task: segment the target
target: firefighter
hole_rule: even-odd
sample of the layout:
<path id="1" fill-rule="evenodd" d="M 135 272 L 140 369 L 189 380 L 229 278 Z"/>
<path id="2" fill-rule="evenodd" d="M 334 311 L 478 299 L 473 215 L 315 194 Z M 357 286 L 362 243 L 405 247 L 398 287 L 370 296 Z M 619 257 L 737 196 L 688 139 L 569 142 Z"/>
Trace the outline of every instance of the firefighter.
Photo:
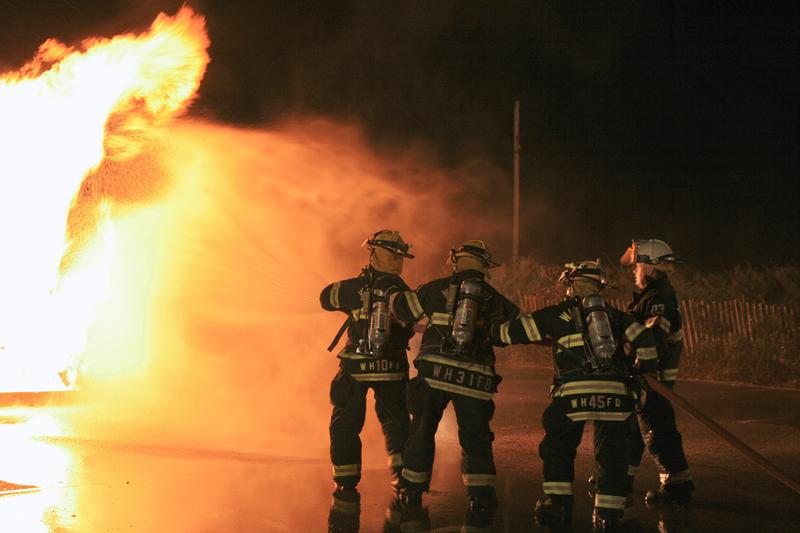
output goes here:
<path id="1" fill-rule="evenodd" d="M 408 375 L 407 346 L 413 332 L 413 325 L 422 315 L 422 309 L 415 294 L 401 278 L 404 259 L 413 257 L 398 231 L 381 230 L 368 238 L 363 244 L 370 250 L 369 265 L 364 268 L 360 276 L 332 283 L 323 289 L 320 296 L 321 305 L 326 310 L 344 312 L 348 317 L 328 350 L 332 350 L 343 332 L 347 330 L 347 344 L 338 355 L 340 362 L 339 369 L 330 386 L 330 398 L 333 408 L 330 426 L 330 450 L 335 486 L 333 507 L 356 513 L 360 498 L 356 488 L 361 476 L 361 441 L 359 436 L 365 422 L 367 389 L 373 389 L 376 413 L 383 429 L 395 488 L 402 466 L 402 449 L 408 437 L 409 418 L 406 406 L 405 391 Z"/>
<path id="2" fill-rule="evenodd" d="M 541 523 L 555 527 L 570 526 L 573 500 L 574 461 L 586 421 L 593 420 L 595 455 L 597 466 L 597 490 L 594 503 L 593 522 L 597 531 L 613 530 L 623 514 L 629 489 L 627 476 L 628 442 L 628 419 L 634 410 L 634 393 L 628 382 L 630 366 L 641 372 L 655 372 L 657 354 L 652 333 L 632 317 L 605 304 L 601 294 L 606 285 L 599 261 L 582 261 L 567 264 L 559 279 L 566 287 L 566 298 L 559 303 L 519 317 L 492 329 L 493 342 L 500 345 L 539 343 L 553 345 L 554 379 L 551 391 L 552 402 L 541 417 L 545 435 L 539 446 L 539 454 L 543 462 L 543 497 L 537 501 L 535 511 Z"/>
<path id="3" fill-rule="evenodd" d="M 420 506 L 422 492 L 429 490 L 434 457 L 435 435 L 444 410 L 452 401 L 458 425 L 458 436 L 462 451 L 461 471 L 469 502 L 467 514 L 490 519 L 496 504 L 495 479 L 496 473 L 492 450 L 493 434 L 489 426 L 495 409 L 492 398 L 500 378 L 495 371 L 495 357 L 490 337 L 490 328 L 519 315 L 519 309 L 486 281 L 490 269 L 498 266 L 482 240 L 468 240 L 458 249 L 452 248 L 448 257 L 453 267 L 452 275 L 425 283 L 417 289 L 418 298 L 428 322 L 422 338 L 420 352 L 414 363 L 419 374 L 409 382 L 407 395 L 411 421 L 409 440 L 403 452 L 403 468 L 400 481 L 402 501 L 409 507 Z"/>
<path id="4" fill-rule="evenodd" d="M 635 239 L 621 258 L 622 266 L 632 266 L 637 291 L 633 292 L 633 299 L 628 308 L 639 322 L 653 331 L 658 352 L 658 381 L 673 389 L 676 381 L 682 349 L 682 319 L 676 295 L 668 276 L 680 261 L 665 242 L 655 239 Z M 660 482 L 657 490 L 646 492 L 646 503 L 689 503 L 694 486 L 683 449 L 682 438 L 677 428 L 674 410 L 669 400 L 653 391 L 648 391 L 638 419 L 632 419 L 631 433 L 633 448 L 630 463 L 632 471 L 640 464 L 645 444 L 658 467 Z M 642 429 L 645 435 L 642 441 Z"/>

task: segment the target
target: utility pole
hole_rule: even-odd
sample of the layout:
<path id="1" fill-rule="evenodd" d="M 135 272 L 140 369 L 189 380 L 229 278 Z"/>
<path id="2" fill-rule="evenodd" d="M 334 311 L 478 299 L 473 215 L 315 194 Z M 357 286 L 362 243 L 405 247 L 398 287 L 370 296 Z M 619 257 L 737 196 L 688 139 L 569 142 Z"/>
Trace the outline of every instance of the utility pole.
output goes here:
<path id="1" fill-rule="evenodd" d="M 520 147 L 519 136 L 520 114 L 520 102 L 516 99 L 514 109 L 514 134 L 513 141 L 514 163 L 514 187 L 513 210 L 513 224 L 512 247 L 512 262 L 517 263 L 519 259 L 519 238 L 520 186 L 519 165 Z"/>

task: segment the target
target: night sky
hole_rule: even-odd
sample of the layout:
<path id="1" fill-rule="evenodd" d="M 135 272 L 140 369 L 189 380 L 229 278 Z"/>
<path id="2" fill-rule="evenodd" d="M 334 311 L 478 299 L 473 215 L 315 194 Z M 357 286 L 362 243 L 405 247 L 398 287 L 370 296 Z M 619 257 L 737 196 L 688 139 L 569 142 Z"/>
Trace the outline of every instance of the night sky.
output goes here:
<path id="1" fill-rule="evenodd" d="M 387 2 L 329 1 L 189 2 L 208 19 L 211 62 L 193 113 L 236 124 L 255 125 L 275 123 L 296 114 L 313 114 L 360 123 L 377 150 L 402 148 L 416 142 L 428 145 L 443 166 L 456 168 L 475 157 L 490 162 L 512 176 L 513 100 L 520 99 L 522 111 L 522 251 L 545 261 L 559 261 L 594 246 L 608 254 L 621 253 L 631 237 L 659 236 L 695 265 L 717 267 L 747 261 L 759 264 L 800 262 L 798 162 L 798 6 L 769 9 L 765 3 L 634 2 L 484 1 Z M 73 43 L 84 37 L 145 29 L 160 9 L 174 13 L 180 2 L 146 1 L 90 2 L 85 0 L 40 2 L 0 0 L 0 68 L 19 67 L 47 36 Z"/>

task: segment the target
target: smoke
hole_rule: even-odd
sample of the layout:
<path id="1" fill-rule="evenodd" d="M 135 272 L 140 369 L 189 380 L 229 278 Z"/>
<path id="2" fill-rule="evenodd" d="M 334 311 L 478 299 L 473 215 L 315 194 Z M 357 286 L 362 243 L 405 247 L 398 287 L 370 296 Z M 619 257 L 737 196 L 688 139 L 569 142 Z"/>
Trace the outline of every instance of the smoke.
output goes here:
<path id="1" fill-rule="evenodd" d="M 322 455 L 328 444 L 329 384 L 338 366 L 334 355 L 324 350 L 345 315 L 321 311 L 317 295 L 326 284 L 355 275 L 367 261 L 368 251 L 359 246 L 367 235 L 382 228 L 399 229 L 418 257 L 407 261 L 404 276 L 412 287 L 449 271 L 444 262 L 449 247 L 469 238 L 484 238 L 495 251 L 505 229 L 497 214 L 482 207 L 485 189 L 501 173 L 479 162 L 465 164 L 457 171 L 444 171 L 423 151 L 412 149 L 378 153 L 369 148 L 359 127 L 318 119 L 295 119 L 271 130 L 240 129 L 207 122 L 185 120 L 176 124 L 148 158 L 134 158 L 93 175 L 94 188 L 113 198 L 117 250 L 112 273 L 114 295 L 105 303 L 91 334 L 84 360 L 87 379 L 83 389 L 93 403 L 92 418 L 80 425 L 83 435 L 292 455 Z M 97 199 L 83 193 L 76 208 Z M 383 460 L 382 443 L 375 442 L 373 450 Z M 138 174 L 140 185 L 131 187 L 129 180 Z"/>

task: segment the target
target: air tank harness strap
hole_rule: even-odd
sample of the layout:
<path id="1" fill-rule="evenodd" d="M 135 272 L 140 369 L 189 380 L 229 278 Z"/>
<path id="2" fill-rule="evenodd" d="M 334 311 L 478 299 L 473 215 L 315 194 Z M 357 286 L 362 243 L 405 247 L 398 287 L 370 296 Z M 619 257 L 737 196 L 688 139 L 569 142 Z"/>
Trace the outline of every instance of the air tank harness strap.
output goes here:
<path id="1" fill-rule="evenodd" d="M 352 316 L 348 316 L 345 320 L 335 336 L 329 345 L 326 351 L 332 352 L 336 347 L 339 343 L 342 336 L 347 330 L 349 326 L 352 321 Z"/>

